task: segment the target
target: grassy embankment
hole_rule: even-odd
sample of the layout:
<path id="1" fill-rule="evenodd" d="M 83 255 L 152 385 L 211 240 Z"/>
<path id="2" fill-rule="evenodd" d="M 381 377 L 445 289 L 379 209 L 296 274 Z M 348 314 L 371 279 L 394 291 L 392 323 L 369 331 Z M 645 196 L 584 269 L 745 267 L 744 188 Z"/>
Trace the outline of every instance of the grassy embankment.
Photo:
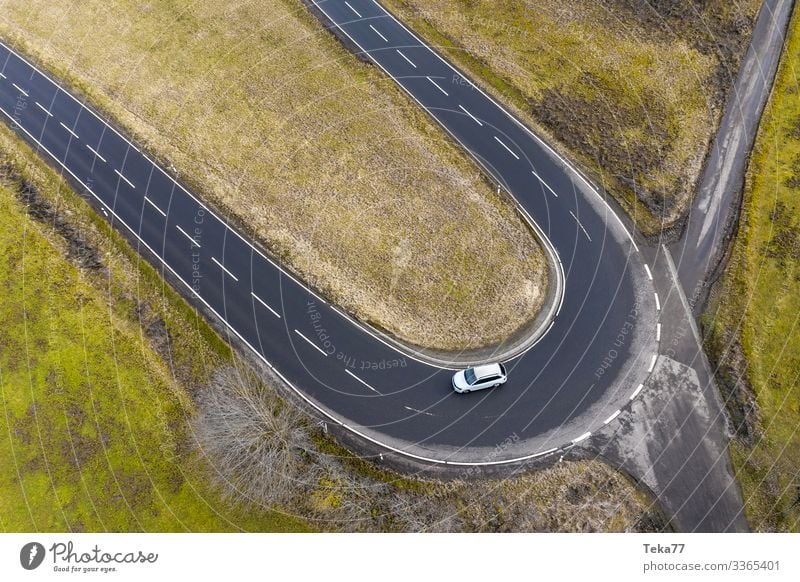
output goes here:
<path id="1" fill-rule="evenodd" d="M 88 0 L 78 3 L 65 0 L 34 0 L 4 4 L 0 16 L 0 35 L 85 94 L 158 157 L 171 165 L 209 202 L 236 219 L 301 276 L 347 310 L 409 342 L 433 348 L 460 349 L 490 344 L 508 336 L 537 313 L 545 299 L 547 275 L 543 251 L 510 205 L 486 183 L 474 164 L 383 74 L 354 58 L 316 21 L 299 0 L 250 0 L 223 7 L 211 0 L 190 3 Z"/>
<path id="2" fill-rule="evenodd" d="M 654 233 L 673 224 L 689 204 L 707 147 L 716 126 L 730 78 L 747 43 L 759 0 L 669 3 L 579 0 L 388 0 L 384 3 L 472 75 L 489 91 L 514 108 L 522 118 L 557 143 L 620 202 L 643 232 Z"/>
<path id="3" fill-rule="evenodd" d="M 306 530 L 304 521 L 275 512 L 254 513 L 230 507 L 209 484 L 210 471 L 190 445 L 186 421 L 193 409 L 184 387 L 204 382 L 215 366 L 230 360 L 230 352 L 199 317 L 162 283 L 153 270 L 142 264 L 137 268 L 135 256 L 26 146 L 21 148 L 4 124 L 0 127 L 0 287 L 2 291 L 0 341 L 0 531 L 149 531 Z M 71 245 L 51 226 L 30 218 L 17 193 L 30 183 L 64 216 L 72 217 L 79 229 L 59 221 L 59 228 L 71 229 Z M 87 235 L 107 240 L 99 252 L 84 243 Z M 170 359 L 170 367 L 154 349 L 156 344 Z"/>
<path id="4" fill-rule="evenodd" d="M 721 383 L 727 395 L 738 438 L 734 441 L 732 457 L 744 495 L 748 519 L 755 530 L 800 530 L 800 339 L 800 173 L 800 19 L 795 12 L 788 47 L 783 57 L 773 94 L 762 121 L 748 172 L 739 231 L 733 244 L 731 259 L 703 321 L 710 330 L 708 345 L 721 367 Z"/>

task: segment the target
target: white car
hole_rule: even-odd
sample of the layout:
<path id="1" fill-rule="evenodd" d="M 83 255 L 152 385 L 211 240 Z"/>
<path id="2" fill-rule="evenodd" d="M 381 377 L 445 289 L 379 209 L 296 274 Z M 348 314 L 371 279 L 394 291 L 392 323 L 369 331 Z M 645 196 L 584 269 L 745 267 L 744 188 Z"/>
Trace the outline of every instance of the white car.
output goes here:
<path id="1" fill-rule="evenodd" d="M 455 391 L 459 393 L 465 393 L 488 388 L 499 386 L 507 381 L 507 373 L 505 367 L 500 363 L 493 363 L 469 368 L 455 373 L 452 379 L 452 386 Z"/>

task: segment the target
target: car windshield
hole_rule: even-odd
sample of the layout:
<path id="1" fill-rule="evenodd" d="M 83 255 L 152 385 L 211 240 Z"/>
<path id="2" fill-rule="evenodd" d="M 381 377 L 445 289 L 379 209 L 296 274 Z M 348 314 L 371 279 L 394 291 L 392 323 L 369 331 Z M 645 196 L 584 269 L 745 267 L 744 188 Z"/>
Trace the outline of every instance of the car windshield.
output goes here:
<path id="1" fill-rule="evenodd" d="M 475 384 L 476 380 L 476 376 L 474 370 L 475 369 L 470 368 L 466 370 L 464 375 L 466 380 L 469 385 L 471 385 Z"/>

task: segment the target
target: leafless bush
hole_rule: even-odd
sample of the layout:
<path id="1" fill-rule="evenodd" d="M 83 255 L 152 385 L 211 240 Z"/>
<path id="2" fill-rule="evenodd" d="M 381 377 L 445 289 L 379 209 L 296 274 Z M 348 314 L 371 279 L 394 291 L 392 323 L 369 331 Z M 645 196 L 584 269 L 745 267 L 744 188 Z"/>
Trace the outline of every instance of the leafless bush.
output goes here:
<path id="1" fill-rule="evenodd" d="M 211 384 L 198 395 L 198 413 L 194 421 L 194 430 L 199 447 L 210 461 L 229 498 L 240 500 L 244 498 L 253 503 L 266 506 L 288 502 L 299 490 L 303 490 L 313 478 L 313 472 L 304 459 L 302 452 L 311 448 L 308 436 L 303 429 L 299 412 L 293 407 L 282 402 L 250 372 L 241 368 L 225 367 L 216 373 Z"/>

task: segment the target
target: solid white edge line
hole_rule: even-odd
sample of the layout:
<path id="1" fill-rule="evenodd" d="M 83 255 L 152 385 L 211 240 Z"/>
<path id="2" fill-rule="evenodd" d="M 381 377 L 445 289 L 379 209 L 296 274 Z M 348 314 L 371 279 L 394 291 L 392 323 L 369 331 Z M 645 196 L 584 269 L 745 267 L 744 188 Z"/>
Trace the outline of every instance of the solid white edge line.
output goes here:
<path id="1" fill-rule="evenodd" d="M 655 301 L 656 305 L 656 310 L 659 311 L 661 310 L 661 306 L 659 296 L 657 292 L 654 292 Z"/>
<path id="2" fill-rule="evenodd" d="M 652 281 L 653 281 L 653 277 L 650 269 L 648 265 L 645 262 L 644 267 L 645 269 L 649 280 Z"/>
<path id="3" fill-rule="evenodd" d="M 621 410 L 619 409 L 618 409 L 604 421 L 603 425 L 607 425 L 610 423 L 615 419 L 621 414 Z"/>
<path id="4" fill-rule="evenodd" d="M 79 140 L 79 136 L 71 129 L 62 122 L 59 122 L 60 125 L 75 138 Z"/>
<path id="5" fill-rule="evenodd" d="M 251 292 L 251 296 L 255 299 L 262 305 L 266 308 L 274 315 L 279 318 L 282 316 L 263 300 L 253 292 Z"/>
<path id="6" fill-rule="evenodd" d="M 480 126 L 482 127 L 483 123 L 471 113 L 464 107 L 463 106 L 459 104 L 458 107 L 474 121 Z"/>
<path id="7" fill-rule="evenodd" d="M 643 388 L 643 384 L 639 384 L 635 391 L 632 394 L 629 398 L 631 401 L 635 399 L 639 394 Z"/>
<path id="8" fill-rule="evenodd" d="M 590 437 L 592 433 L 591 432 L 587 432 L 583 434 L 576 438 L 571 441 L 574 445 Z"/>
<path id="9" fill-rule="evenodd" d="M 133 183 L 128 179 L 120 172 L 116 169 L 114 169 L 114 172 L 122 179 L 132 188 L 135 189 L 135 187 Z"/>
<path id="10" fill-rule="evenodd" d="M 449 97 L 449 94 L 435 81 L 430 77 L 428 77 L 430 76 L 426 77 L 435 87 L 441 91 L 444 95 Z"/>
<path id="11" fill-rule="evenodd" d="M 370 23 L 370 27 L 383 41 L 388 43 L 389 42 L 387 38 L 377 29 L 372 25 Z"/>
<path id="12" fill-rule="evenodd" d="M 362 384 L 377 394 L 381 394 L 377 390 L 356 375 L 346 368 L 345 367 L 345 372 Z"/>
<path id="13" fill-rule="evenodd" d="M 102 205 L 104 214 L 107 208 L 115 218 L 120 223 L 168 270 L 174 275 L 179 282 L 260 359 L 274 371 L 277 376 L 307 404 L 338 425 L 369 442 L 405 457 L 434 464 L 469 467 L 480 466 L 496 466 L 521 462 L 549 455 L 558 450 L 558 447 L 515 458 L 495 461 L 480 461 L 476 462 L 452 461 L 417 455 L 387 444 L 342 421 L 309 397 L 286 377 L 224 318 L 156 252 L 104 201 L 62 162 L 55 156 L 29 132 L 15 121 L 13 117 L 0 107 L 0 112 L 16 125 L 45 152 Z M 198 200 L 163 170 L 142 154 L 148 161 L 170 179 L 189 196 L 199 204 Z M 256 252 L 269 262 L 274 263 L 234 230 L 230 231 L 236 234 Z M 407 355 L 365 329 L 363 330 L 394 350 Z M 452 369 L 434 365 L 417 360 L 424 364 L 442 369 Z M 113 130 L 94 112 L 87 108 L 100 121 Z M 11 49 L 0 40 L 0 45 L 16 55 Z M 17 56 L 32 68 L 38 70 L 18 55 Z M 64 92 L 79 103 L 71 94 Z M 294 280 L 290 273 L 285 274 Z M 275 265 L 279 270 L 284 271 L 279 266 Z M 39 71 L 44 77 L 49 78 Z M 301 287 L 305 287 L 298 282 Z"/>
<path id="14" fill-rule="evenodd" d="M 508 146 L 498 137 L 494 135 L 494 139 L 509 152 L 512 156 L 518 160 L 520 160 L 520 157 Z"/>
<path id="15" fill-rule="evenodd" d="M 345 5 L 359 18 L 363 18 L 361 14 L 347 1 L 345 0 Z"/>
<path id="16" fill-rule="evenodd" d="M 417 65 L 406 56 L 403 52 L 396 48 L 396 52 L 415 68 L 417 68 Z"/>
<path id="17" fill-rule="evenodd" d="M 15 88 L 26 97 L 30 96 L 29 95 L 28 92 L 27 92 L 20 87 L 14 83 L 12 81 L 12 86 Z"/>
<path id="18" fill-rule="evenodd" d="M 165 212 L 158 207 L 149 197 L 145 195 L 144 200 L 148 203 L 157 211 L 164 217 L 166 217 L 167 216 Z"/>
<path id="19" fill-rule="evenodd" d="M 212 262 L 213 262 L 219 266 L 222 270 L 224 272 L 232 278 L 237 282 L 239 281 L 238 277 L 237 277 L 231 272 L 221 263 L 214 257 L 212 256 L 211 258 Z"/>
<path id="20" fill-rule="evenodd" d="M 653 354 L 651 362 L 648 370 L 648 374 L 652 372 L 655 366 L 658 356 L 658 354 Z"/>
<path id="21" fill-rule="evenodd" d="M 294 329 L 295 333 L 298 335 L 310 345 L 321 353 L 326 357 L 328 357 L 328 354 L 298 330 Z"/>
<path id="22" fill-rule="evenodd" d="M 200 244 L 192 237 L 178 225 L 176 225 L 176 229 L 182 233 L 186 238 L 196 246 L 199 248 L 202 248 Z"/>
<path id="23" fill-rule="evenodd" d="M 35 101 L 35 105 L 37 106 L 48 115 L 48 116 L 53 117 L 53 114 L 40 103 L 37 101 Z"/>
<path id="24" fill-rule="evenodd" d="M 548 185 L 534 170 L 531 170 L 531 173 L 539 180 L 542 185 L 546 188 L 556 197 L 558 197 L 558 195 L 553 188 Z"/>
<path id="25" fill-rule="evenodd" d="M 107 163 L 106 159 L 90 146 L 91 145 L 86 144 L 86 147 L 98 158 L 102 161 L 102 162 Z"/>

